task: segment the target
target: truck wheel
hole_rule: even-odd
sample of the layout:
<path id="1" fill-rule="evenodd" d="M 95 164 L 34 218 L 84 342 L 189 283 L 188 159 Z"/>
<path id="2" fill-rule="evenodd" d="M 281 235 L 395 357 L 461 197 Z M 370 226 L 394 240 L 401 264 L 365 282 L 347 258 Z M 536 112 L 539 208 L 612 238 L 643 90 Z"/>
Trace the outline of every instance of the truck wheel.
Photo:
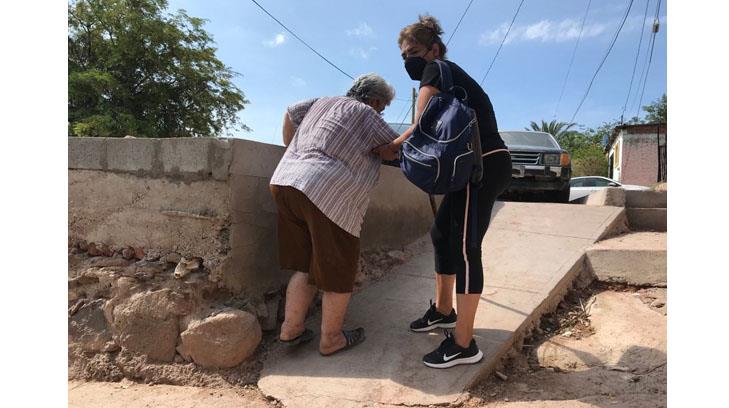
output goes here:
<path id="1" fill-rule="evenodd" d="M 569 203 L 570 192 L 570 188 L 569 186 L 565 189 L 561 190 L 552 192 L 552 201 L 556 202 L 557 203 Z"/>

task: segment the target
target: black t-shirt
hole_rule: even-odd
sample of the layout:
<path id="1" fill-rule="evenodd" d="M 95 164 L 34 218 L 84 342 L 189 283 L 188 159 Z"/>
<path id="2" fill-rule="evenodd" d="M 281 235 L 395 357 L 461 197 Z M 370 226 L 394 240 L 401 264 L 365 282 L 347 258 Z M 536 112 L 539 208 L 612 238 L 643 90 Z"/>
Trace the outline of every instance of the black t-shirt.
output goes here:
<path id="1" fill-rule="evenodd" d="M 482 147 L 482 152 L 485 153 L 498 149 L 502 149 L 506 147 L 499 133 L 493 107 L 488 96 L 476 81 L 472 78 L 461 68 L 456 64 L 450 61 L 445 61 L 450 67 L 453 80 L 453 85 L 463 88 L 466 92 L 468 97 L 466 103 L 470 107 L 475 110 L 477 117 Z M 420 83 L 420 87 L 430 85 L 435 87 L 442 91 L 447 91 L 441 88 L 441 78 L 440 71 L 436 62 L 431 60 L 426 66 Z M 462 97 L 461 92 L 456 90 L 456 95 Z"/>

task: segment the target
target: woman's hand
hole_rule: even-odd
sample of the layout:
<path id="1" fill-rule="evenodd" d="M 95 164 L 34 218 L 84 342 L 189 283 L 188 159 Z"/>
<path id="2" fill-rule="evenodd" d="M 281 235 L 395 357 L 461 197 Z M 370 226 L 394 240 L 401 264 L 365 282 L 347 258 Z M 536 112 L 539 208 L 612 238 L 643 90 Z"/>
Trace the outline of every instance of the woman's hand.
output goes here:
<path id="1" fill-rule="evenodd" d="M 389 143 L 390 144 L 385 144 L 377 147 L 372 150 L 372 152 L 378 154 L 382 160 L 388 161 L 397 160 L 399 156 L 399 144 Z"/>

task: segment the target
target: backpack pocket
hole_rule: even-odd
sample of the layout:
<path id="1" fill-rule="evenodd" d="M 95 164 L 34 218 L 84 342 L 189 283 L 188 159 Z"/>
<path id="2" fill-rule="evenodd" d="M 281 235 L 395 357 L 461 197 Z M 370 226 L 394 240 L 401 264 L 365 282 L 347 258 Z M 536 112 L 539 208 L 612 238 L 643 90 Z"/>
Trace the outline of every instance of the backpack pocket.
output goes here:
<path id="1" fill-rule="evenodd" d="M 411 182 L 427 192 L 434 193 L 436 185 L 441 177 L 440 173 L 441 169 L 439 159 L 435 155 L 427 153 L 415 147 L 410 143 L 406 141 L 402 146 L 401 154 L 402 152 L 401 168 L 406 176 Z"/>
<path id="2" fill-rule="evenodd" d="M 449 191 L 458 191 L 466 187 L 470 179 L 471 174 L 474 162 L 474 152 L 470 150 L 455 157 L 452 168 L 452 172 L 450 175 L 450 180 Z"/>

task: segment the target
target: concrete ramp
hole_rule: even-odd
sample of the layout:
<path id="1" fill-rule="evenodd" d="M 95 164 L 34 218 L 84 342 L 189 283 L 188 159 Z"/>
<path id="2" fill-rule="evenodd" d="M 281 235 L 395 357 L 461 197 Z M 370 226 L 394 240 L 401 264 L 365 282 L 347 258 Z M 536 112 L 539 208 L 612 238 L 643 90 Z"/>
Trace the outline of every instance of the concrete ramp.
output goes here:
<path id="1" fill-rule="evenodd" d="M 270 351 L 258 384 L 265 394 L 281 400 L 286 407 L 354 407 L 384 405 L 425 405 L 455 402 L 470 384 L 489 373 L 524 331 L 549 308 L 557 303 L 582 267 L 585 250 L 602 237 L 623 226 L 625 222 L 624 208 L 538 203 L 497 203 L 492 223 L 484 243 L 485 286 L 475 323 L 476 340 L 486 357 L 478 364 L 441 370 L 428 368 L 421 361 L 423 355 L 437 347 L 443 339 L 441 331 L 427 334 L 409 332 L 408 323 L 423 314 L 434 295 L 433 252 L 426 244 L 422 251 L 408 262 L 392 270 L 385 278 L 353 296 L 345 325 L 349 328 L 361 326 L 366 329 L 367 340 L 356 348 L 331 357 L 321 357 L 318 352 L 318 337 L 309 344 L 293 349 L 276 347 Z M 307 326 L 319 333 L 319 318 L 308 321 Z"/>

